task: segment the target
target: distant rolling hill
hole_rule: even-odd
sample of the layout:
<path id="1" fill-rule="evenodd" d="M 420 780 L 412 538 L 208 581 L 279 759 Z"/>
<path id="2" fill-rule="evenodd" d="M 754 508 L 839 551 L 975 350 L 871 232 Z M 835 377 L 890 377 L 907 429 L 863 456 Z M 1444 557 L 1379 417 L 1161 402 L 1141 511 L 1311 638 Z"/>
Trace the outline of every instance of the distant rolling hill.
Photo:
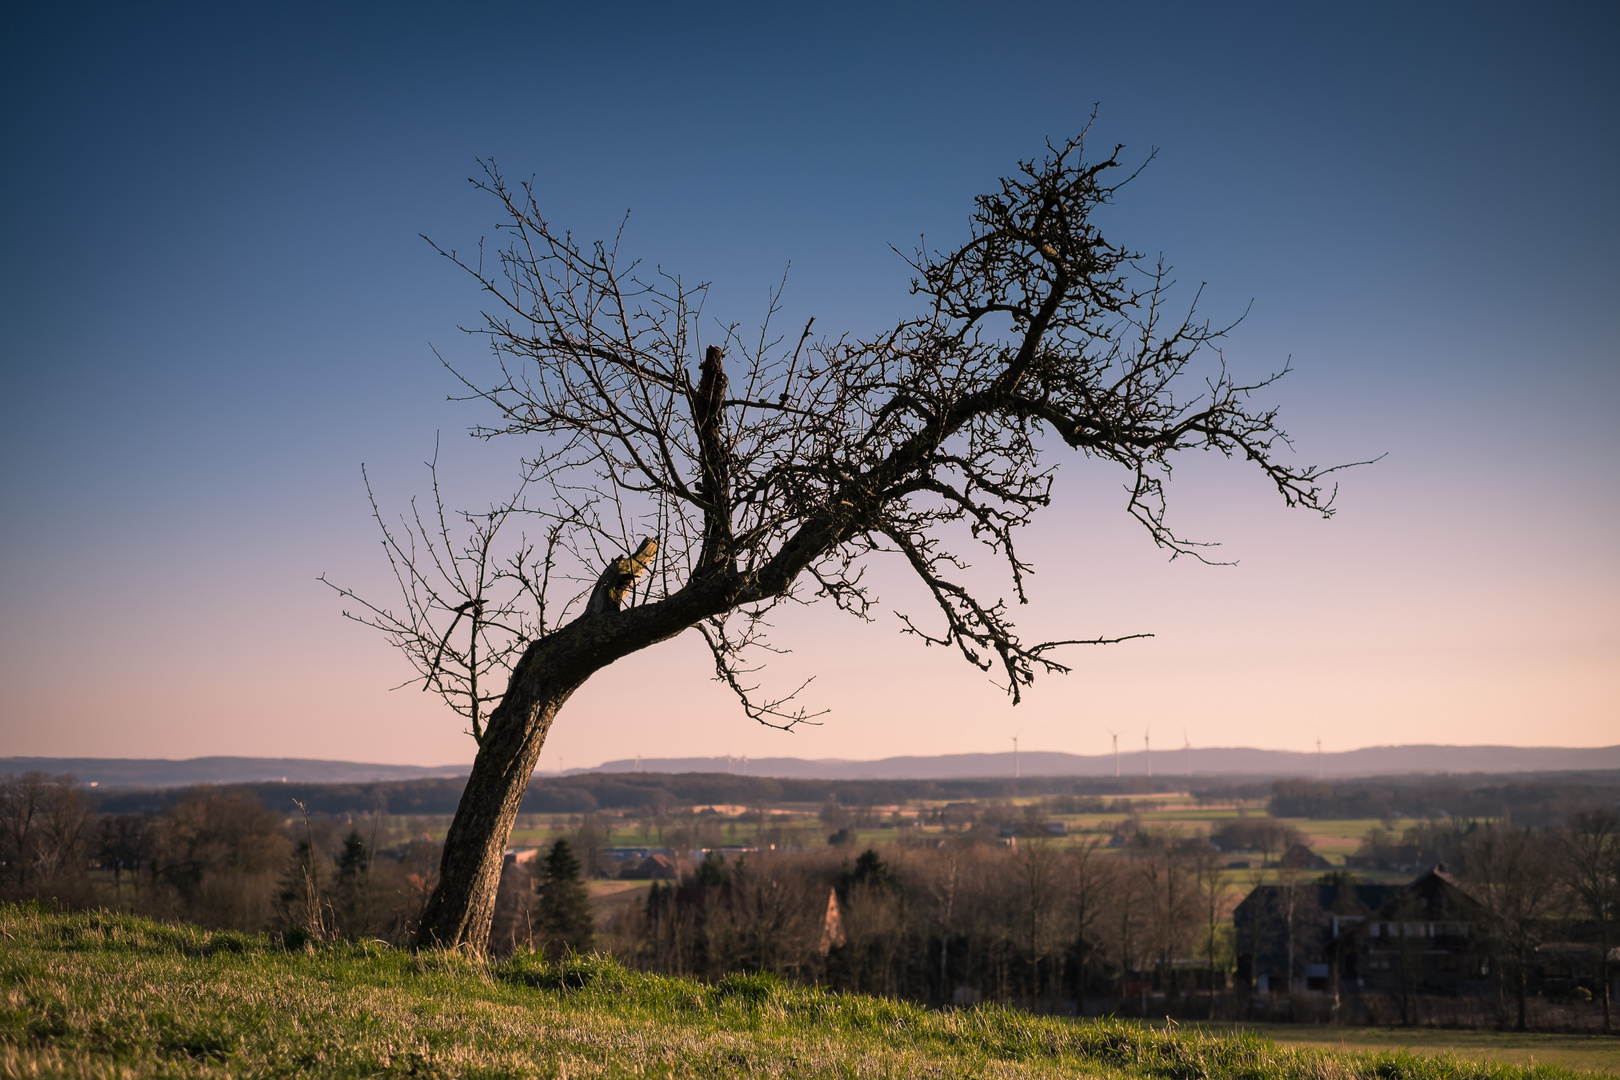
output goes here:
<path id="1" fill-rule="evenodd" d="M 1157 775 L 1248 776 L 1359 777 L 1424 773 L 1507 773 L 1620 769 L 1620 746 L 1597 748 L 1411 745 L 1367 748 L 1322 754 L 1242 748 L 1201 748 L 1122 752 L 1117 760 L 1121 776 Z M 944 779 L 1014 775 L 1014 753 L 999 753 L 893 757 L 871 761 L 832 759 L 694 757 L 641 759 L 639 769 L 645 772 L 725 772 L 785 778 L 851 779 Z M 1087 756 L 1045 751 L 1027 751 L 1017 754 L 1017 771 L 1026 776 L 1112 776 L 1117 762 L 1113 754 Z M 581 772 L 632 772 L 638 767 L 635 759 L 618 759 Z"/>
<path id="2" fill-rule="evenodd" d="M 0 775 L 37 771 L 53 775 L 70 774 L 82 782 L 100 787 L 147 788 L 180 787 L 199 784 L 257 783 L 285 781 L 291 783 L 341 783 L 465 776 L 469 770 L 466 765 L 434 767 L 375 764 L 295 758 L 260 758 L 219 756 L 178 760 L 154 759 L 10 757 L 0 759 Z"/>
<path id="3" fill-rule="evenodd" d="M 1593 748 L 1411 745 L 1379 747 L 1321 754 L 1241 748 L 1168 749 L 1151 753 L 1151 772 L 1158 777 L 1186 776 L 1316 777 L 1333 778 L 1445 773 L 1515 773 L 1620 769 L 1620 746 Z M 207 757 L 180 760 L 148 759 L 0 757 L 0 775 L 38 771 L 54 775 L 72 774 L 82 782 L 108 788 L 168 788 L 200 784 L 271 783 L 335 784 L 464 777 L 467 765 L 427 767 L 285 758 Z M 648 772 L 663 773 L 735 773 L 792 779 L 952 779 L 1013 776 L 1014 754 L 1002 753 L 894 757 L 877 760 L 709 757 L 620 759 L 587 769 L 569 769 L 567 774 Z M 1117 762 L 1112 754 L 1088 756 L 1045 751 L 1020 752 L 1016 770 L 1024 776 L 1113 776 Z M 1123 776 L 1144 776 L 1150 768 L 1149 756 L 1143 750 L 1119 754 L 1118 769 Z"/>

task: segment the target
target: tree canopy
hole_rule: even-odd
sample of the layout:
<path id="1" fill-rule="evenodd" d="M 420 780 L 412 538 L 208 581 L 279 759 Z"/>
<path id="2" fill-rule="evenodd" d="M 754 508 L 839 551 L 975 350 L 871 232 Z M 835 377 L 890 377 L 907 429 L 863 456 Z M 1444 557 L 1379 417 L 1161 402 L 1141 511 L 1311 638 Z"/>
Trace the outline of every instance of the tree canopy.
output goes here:
<path id="1" fill-rule="evenodd" d="M 425 686 L 442 692 L 466 717 L 481 750 L 446 849 L 440 894 L 470 873 L 492 897 L 491 867 L 556 711 L 591 674 L 640 649 L 695 628 L 749 717 L 787 729 L 811 717 L 792 689 L 766 693 L 755 676 L 775 607 L 820 599 L 867 619 L 878 602 L 872 566 L 885 559 L 922 583 L 932 610 L 899 613 L 903 632 L 951 648 L 1002 683 L 1016 701 L 1039 672 L 1065 672 L 1060 646 L 1123 641 L 1119 636 L 1026 642 L 1009 616 L 1008 599 L 1026 603 L 1030 569 L 1015 544 L 1020 531 L 1050 499 L 1059 447 L 1124 470 L 1127 512 L 1170 554 L 1203 557 L 1205 547 L 1173 530 L 1166 519 L 1166 486 L 1176 454 L 1199 449 L 1246 461 L 1291 505 L 1331 514 L 1333 469 L 1293 463 L 1274 407 L 1253 400 L 1281 371 L 1246 379 L 1231 373 L 1217 346 L 1223 332 L 1195 314 L 1170 315 L 1168 269 L 1105 237 L 1092 216 L 1128 182 L 1118 147 L 1101 160 L 1086 161 L 1083 135 L 1053 145 L 975 201 L 967 239 L 953 250 L 917 252 L 909 261 L 917 309 L 872 338 L 776 332 L 780 293 L 757 334 L 733 325 L 706 341 L 699 320 L 706 288 L 621 255 L 622 237 L 586 245 L 546 218 L 533 184 L 510 185 L 491 163 L 473 183 L 499 204 L 503 245 L 440 252 L 471 276 L 487 302 L 479 327 L 495 358 L 488 373 L 455 368 L 469 395 L 493 410 L 479 437 L 521 437 L 524 483 L 510 502 L 456 519 L 441 502 L 394 525 L 376 512 L 403 594 L 403 608 L 364 604 L 353 616 L 382 629 L 411 657 Z M 1005 596 L 987 595 L 964 571 L 973 546 L 991 551 L 1005 570 Z M 423 933 L 444 944 L 472 935 L 459 900 L 452 918 L 430 903 Z M 485 849 L 461 874 L 451 867 L 464 844 Z"/>

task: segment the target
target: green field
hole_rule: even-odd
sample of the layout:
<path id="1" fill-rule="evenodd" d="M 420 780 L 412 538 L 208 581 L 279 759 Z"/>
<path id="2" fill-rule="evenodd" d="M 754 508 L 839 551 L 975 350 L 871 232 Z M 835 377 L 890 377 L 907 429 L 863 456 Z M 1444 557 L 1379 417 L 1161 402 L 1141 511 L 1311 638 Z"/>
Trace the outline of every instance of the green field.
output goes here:
<path id="1" fill-rule="evenodd" d="M 1203 1025 L 1223 1035 L 1244 1030 L 1285 1045 L 1326 1047 L 1354 1051 L 1381 1051 L 1404 1050 L 1423 1055 L 1449 1055 L 1463 1060 L 1512 1062 L 1520 1064 L 1553 1064 L 1596 1073 L 1620 1076 L 1620 1037 L 1605 1036 L 1390 1028 L 1331 1028 L 1308 1025 L 1267 1024 Z"/>
<path id="2" fill-rule="evenodd" d="M 1560 1080 L 1585 1074 L 1563 1064 L 1522 1065 L 1464 1055 L 1433 1057 L 1392 1050 L 1339 1050 L 1284 1044 L 1254 1035 L 1034 1017 L 996 1006 L 937 1013 L 903 1003 L 784 985 L 768 975 L 730 976 L 714 985 L 629 971 L 610 960 L 588 956 L 552 965 L 529 953 L 494 966 L 456 954 L 413 953 L 367 942 L 286 947 L 266 936 L 218 933 L 107 914 L 56 915 L 35 907 L 0 906 L 0 1076 L 211 1076 L 722 1077 L 1093 1077 L 1192 1080 Z"/>
<path id="3" fill-rule="evenodd" d="M 1068 835 L 1036 842 L 1060 847 L 1108 839 L 1129 816 L 1144 827 L 1187 835 L 1207 834 L 1241 814 L 1254 818 L 1270 817 L 1262 800 L 1204 804 L 1188 792 L 1161 792 L 1143 795 L 1110 796 L 1115 813 L 1050 813 L 1046 818 L 1066 824 Z M 669 808 L 662 843 L 655 823 L 636 814 L 608 811 L 592 815 L 608 846 L 663 846 L 681 835 L 691 847 L 746 847 L 758 844 L 761 825 L 749 819 L 748 807 Z M 919 801 L 870 809 L 880 823 L 850 830 L 854 849 L 949 837 L 953 831 L 934 823 L 917 828 L 915 823 L 946 803 L 939 801 Z M 1346 857 L 1355 853 L 1369 830 L 1383 823 L 1398 833 L 1418 823 L 1413 818 L 1384 823 L 1375 819 L 1280 819 L 1300 832 L 1309 848 L 1335 866 L 1343 866 Z M 817 816 L 820 807 L 807 804 L 786 804 L 769 809 L 778 840 L 793 847 L 824 844 L 830 831 Z M 580 814 L 520 814 L 508 843 L 515 848 L 542 847 L 571 834 L 581 820 Z M 1222 874 L 1224 890 L 1233 904 L 1259 885 L 1277 882 L 1280 873 L 1258 852 L 1232 852 L 1230 860 L 1237 867 Z M 447 816 L 391 818 L 390 824 L 399 835 L 443 837 L 451 820 Z M 1358 879 L 1371 883 L 1405 883 L 1411 874 L 1357 870 Z M 980 801 L 976 810 L 988 809 L 993 803 L 1016 808 L 1033 803 L 1050 804 L 1050 797 L 1033 797 Z M 614 907 L 598 898 L 600 915 Z M 897 813 L 906 827 L 896 828 L 892 819 Z M 1104 848 L 1104 854 L 1124 854 L 1122 849 Z M 707 832 L 692 831 L 698 821 Z M 696 816 L 693 809 L 709 811 Z"/>
<path id="4" fill-rule="evenodd" d="M 1203 805 L 1190 793 L 1159 793 L 1111 798 L 1121 806 L 1135 806 L 1134 820 L 1146 827 L 1188 835 L 1207 834 L 1242 813 L 1256 819 L 1269 816 L 1262 802 Z M 1336 867 L 1357 850 L 1365 833 L 1377 825 L 1388 824 L 1397 833 L 1418 823 L 1410 818 L 1383 824 L 1375 819 L 1314 820 L 1281 819 L 1301 833 L 1310 848 Z M 874 808 L 884 823 L 851 830 L 856 849 L 951 835 L 940 825 L 894 828 L 890 820 L 894 813 L 913 821 L 944 803 L 918 802 L 907 805 Z M 743 820 L 745 807 L 721 807 L 701 818 L 709 830 L 707 840 L 694 846 L 748 846 L 756 844 L 761 825 Z M 554 814 L 521 814 L 508 842 L 515 848 L 543 846 L 569 834 L 579 820 L 578 815 Z M 1049 815 L 1050 820 L 1063 822 L 1069 830 L 1068 836 L 1038 841 L 1061 847 L 1109 838 L 1127 816 L 1124 812 Z M 605 811 L 594 818 L 611 846 L 661 846 L 656 826 L 636 816 Z M 816 806 L 796 804 L 772 809 L 771 826 L 791 830 L 791 844 L 819 845 L 830 831 L 818 820 Z M 1276 881 L 1278 874 L 1259 853 L 1233 852 L 1232 862 L 1247 865 L 1222 875 L 1226 891 L 1234 901 L 1259 885 Z M 399 829 L 410 835 L 427 834 L 440 839 L 448 828 L 449 817 L 396 818 Z M 1405 882 L 1411 875 L 1361 870 L 1356 875 L 1367 882 Z M 674 810 L 666 820 L 666 830 L 676 830 L 697 820 L 686 807 Z M 1017 806 L 1048 801 L 1038 796 L 1000 801 Z"/>
<path id="5" fill-rule="evenodd" d="M 1203 805 L 1190 793 L 1161 792 L 1147 795 L 1109 797 L 1120 805 L 1137 807 L 1133 816 L 1141 826 L 1188 835 L 1207 834 L 1242 813 L 1255 819 L 1269 816 L 1262 801 Z M 1374 819 L 1313 820 L 1281 819 L 1304 835 L 1307 846 L 1336 867 L 1357 851 L 1365 834 L 1376 825 L 1389 824 L 1397 833 L 1418 823 L 1411 818 L 1384 824 Z M 744 820 L 746 807 L 721 807 L 696 819 L 689 808 L 674 809 L 665 821 L 667 843 L 677 829 L 701 819 L 709 830 L 701 842 L 689 831 L 686 836 L 693 846 L 747 847 L 757 843 L 761 825 Z M 911 804 L 875 808 L 884 823 L 851 830 L 854 849 L 950 836 L 951 832 L 940 825 L 895 828 L 890 819 L 895 812 L 912 822 L 944 803 L 916 802 Z M 1059 847 L 1108 839 L 1128 816 L 1122 812 L 1049 815 L 1049 820 L 1064 822 L 1069 835 L 1037 842 Z M 571 834 L 581 817 L 567 814 L 522 814 L 517 821 L 508 844 L 519 848 L 544 846 Z M 655 824 L 639 817 L 609 811 L 593 816 L 610 846 L 662 846 Z M 1244 867 L 1226 871 L 1222 878 L 1225 891 L 1233 903 L 1259 885 L 1275 882 L 1280 874 L 1258 852 L 1232 852 L 1231 861 Z M 770 825 L 790 830 L 792 845 L 820 845 L 830 831 L 817 817 L 818 806 L 796 804 L 773 808 Z M 390 822 L 401 835 L 443 837 L 449 826 L 448 816 L 397 817 Z M 1358 870 L 1357 877 L 1366 882 L 1405 883 L 1411 874 Z M 998 801 L 1016 806 L 1049 801 L 1039 796 Z M 1106 848 L 1104 854 L 1123 854 L 1121 849 Z M 603 914 L 611 905 L 598 904 Z"/>
<path id="6" fill-rule="evenodd" d="M 1160 793 L 1155 795 L 1117 799 L 1121 804 L 1140 803 L 1144 807 L 1133 815 L 1140 824 L 1189 835 L 1206 834 L 1240 814 L 1237 805 L 1200 806 L 1190 794 Z M 1367 831 L 1381 822 L 1371 819 L 1324 820 L 1284 819 L 1304 835 L 1309 846 L 1333 862 L 1341 864 L 1345 855 L 1354 853 Z M 519 816 L 510 840 L 515 847 L 543 844 L 566 832 L 578 815 L 524 814 Z M 627 846 L 659 845 L 657 826 L 634 815 L 606 812 L 596 815 L 597 822 L 608 829 L 611 844 Z M 1070 828 L 1070 842 L 1112 833 L 1127 815 L 1121 811 L 1108 813 L 1050 814 L 1050 820 L 1063 822 Z M 906 820 L 936 807 L 928 802 L 903 806 L 878 808 L 885 825 L 876 824 L 856 830 L 861 843 L 891 843 L 912 829 L 898 830 L 888 823 L 896 810 Z M 818 820 L 816 807 L 795 805 L 773 809 L 771 825 L 798 828 L 807 841 L 818 842 L 829 830 Z M 721 839 L 724 844 L 750 844 L 761 826 L 742 819 L 744 808 L 737 807 L 703 817 L 722 832 Z M 407 832 L 442 837 L 450 822 L 444 815 L 393 819 Z M 1268 817 L 1262 803 L 1242 806 L 1241 810 L 1250 817 Z M 666 823 L 671 830 L 695 819 L 677 811 Z M 1408 819 L 1392 823 L 1396 833 L 1417 823 Z M 1044 801 L 1038 798 L 1005 800 L 1015 806 Z M 923 827 L 923 834 L 944 834 L 939 825 Z"/>

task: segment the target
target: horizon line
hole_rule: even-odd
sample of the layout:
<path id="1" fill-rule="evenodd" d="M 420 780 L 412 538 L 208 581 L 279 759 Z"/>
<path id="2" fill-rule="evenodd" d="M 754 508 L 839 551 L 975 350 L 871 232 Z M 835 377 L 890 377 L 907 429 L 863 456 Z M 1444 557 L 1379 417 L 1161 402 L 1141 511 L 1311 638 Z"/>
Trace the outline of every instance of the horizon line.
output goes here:
<path id="1" fill-rule="evenodd" d="M 1084 759 L 1112 759 L 1115 752 L 1084 753 L 1065 750 L 1021 749 L 1017 750 L 960 751 L 947 753 L 897 753 L 875 758 L 807 757 L 786 754 L 752 755 L 709 753 L 639 755 L 643 762 L 703 760 L 750 762 L 792 761 L 815 764 L 865 765 L 905 759 L 944 759 L 970 757 L 1007 758 L 1052 755 Z M 1443 743 L 1426 742 L 1373 744 L 1340 750 L 1308 749 L 1303 750 L 1239 745 L 1192 746 L 1167 744 L 1157 752 L 1166 755 L 1184 755 L 1190 752 L 1240 751 L 1328 758 L 1371 751 L 1444 750 L 1570 751 L 1589 750 L 1620 750 L 1620 743 L 1580 745 L 1485 743 Z M 0 755 L 0 762 L 59 761 L 120 761 L 182 764 L 209 761 L 271 761 L 371 766 L 442 771 L 471 768 L 472 761 L 424 765 L 413 762 L 359 761 L 350 759 L 271 755 L 231 754 L 204 754 L 181 758 L 67 754 L 29 754 L 25 755 Z M 635 760 L 638 755 L 601 760 L 593 765 L 554 770 L 536 769 L 535 775 L 557 775 L 598 770 L 609 764 Z M 1117 756 L 1121 759 L 1146 756 L 1153 751 L 1143 749 L 1121 750 Z"/>

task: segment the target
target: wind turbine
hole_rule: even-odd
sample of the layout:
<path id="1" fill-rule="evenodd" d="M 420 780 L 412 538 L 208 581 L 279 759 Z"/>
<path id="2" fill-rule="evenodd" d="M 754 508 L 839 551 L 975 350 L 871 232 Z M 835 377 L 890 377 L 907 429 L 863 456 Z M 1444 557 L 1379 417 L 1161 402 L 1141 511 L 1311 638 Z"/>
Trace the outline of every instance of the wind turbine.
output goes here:
<path id="1" fill-rule="evenodd" d="M 1113 752 L 1116 778 L 1120 777 L 1120 763 L 1118 741 L 1119 733 L 1111 729 L 1107 729 L 1113 740 Z"/>
<path id="2" fill-rule="evenodd" d="M 1323 776 L 1322 741 L 1318 734 L 1316 742 L 1318 782 L 1322 782 Z"/>
<path id="3" fill-rule="evenodd" d="M 1021 732 L 1011 737 L 1014 750 L 1015 779 L 1021 778 L 1018 749 L 1018 744 Z"/>
<path id="4" fill-rule="evenodd" d="M 1187 734 L 1187 730 L 1184 726 L 1184 747 L 1186 754 L 1187 775 L 1189 779 L 1192 777 L 1192 759 L 1190 739 Z"/>
<path id="5" fill-rule="evenodd" d="M 1147 776 L 1151 778 L 1152 774 L 1150 737 L 1150 726 L 1144 730 L 1144 743 L 1146 758 L 1147 772 Z"/>

